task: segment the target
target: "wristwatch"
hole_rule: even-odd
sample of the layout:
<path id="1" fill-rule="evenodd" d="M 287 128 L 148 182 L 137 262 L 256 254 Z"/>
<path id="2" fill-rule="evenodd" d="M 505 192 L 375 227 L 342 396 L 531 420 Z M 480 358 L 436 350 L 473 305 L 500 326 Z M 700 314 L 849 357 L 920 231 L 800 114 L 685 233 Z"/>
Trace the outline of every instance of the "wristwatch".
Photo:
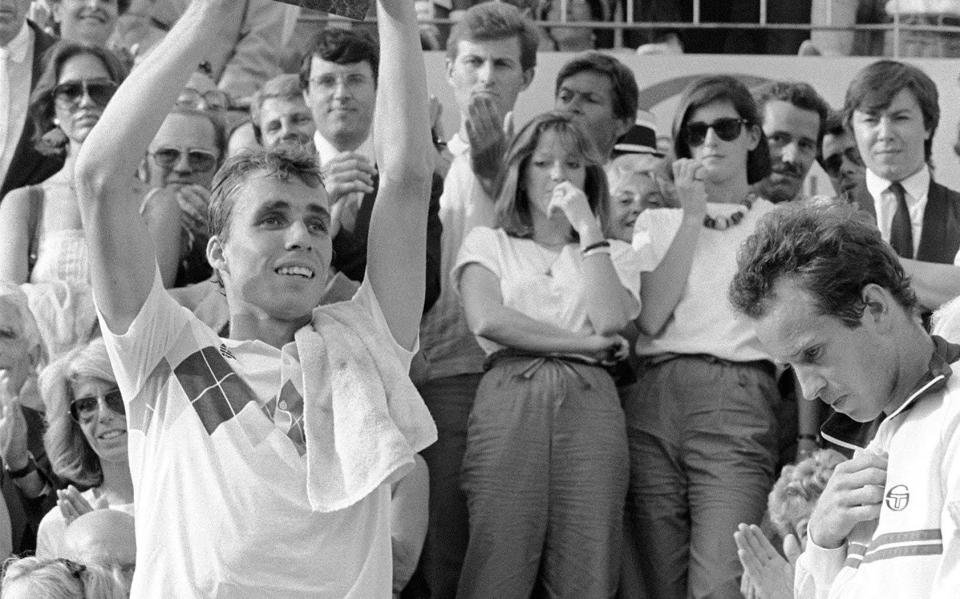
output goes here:
<path id="1" fill-rule="evenodd" d="M 26 466 L 16 470 L 11 470 L 5 463 L 4 468 L 9 477 L 14 480 L 22 478 L 37 470 L 37 466 L 33 455 L 28 450 L 28 462 Z"/>

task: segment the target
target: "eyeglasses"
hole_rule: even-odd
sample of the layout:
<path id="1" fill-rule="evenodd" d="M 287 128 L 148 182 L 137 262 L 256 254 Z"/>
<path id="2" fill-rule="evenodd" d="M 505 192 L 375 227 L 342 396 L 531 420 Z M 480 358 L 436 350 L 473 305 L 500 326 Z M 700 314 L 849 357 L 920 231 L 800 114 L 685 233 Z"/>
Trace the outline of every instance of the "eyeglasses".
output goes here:
<path id="1" fill-rule="evenodd" d="M 838 178 L 845 158 L 857 166 L 862 167 L 864 166 L 860 155 L 856 147 L 849 147 L 841 153 L 834 153 L 824 159 L 822 165 L 826 173 L 832 178 Z"/>
<path id="2" fill-rule="evenodd" d="M 102 79 L 90 80 L 83 80 L 65 81 L 53 87 L 53 97 L 56 102 L 66 107 L 72 106 L 79 103 L 85 94 L 95 103 L 100 106 L 106 106 L 117 90 L 117 84 L 109 80 Z"/>
<path id="3" fill-rule="evenodd" d="M 73 420 L 79 424 L 85 424 L 90 422 L 95 418 L 99 408 L 99 396 L 87 396 L 75 399 L 70 404 L 70 413 Z M 117 388 L 102 395 L 102 398 L 106 406 L 114 412 L 121 415 L 125 415 L 125 410 L 121 393 Z"/>
<path id="4" fill-rule="evenodd" d="M 191 170 L 195 172 L 208 172 L 216 167 L 217 159 L 216 155 L 206 150 L 200 149 L 187 149 L 186 152 L 188 164 Z M 179 163 L 184 152 L 178 148 L 170 147 L 162 147 L 150 153 L 157 165 L 163 168 L 172 169 L 175 165 Z"/>
<path id="5" fill-rule="evenodd" d="M 703 144 L 709 129 L 713 129 L 716 135 L 723 141 L 732 141 L 738 138 L 742 131 L 743 125 L 748 125 L 751 123 L 745 119 L 728 117 L 718 119 L 710 123 L 700 121 L 688 123 L 683 130 L 687 143 L 693 147 L 699 146 Z"/>
<path id="6" fill-rule="evenodd" d="M 226 111 L 231 105 L 229 96 L 224 92 L 220 90 L 211 90 L 204 92 L 191 88 L 184 88 L 177 100 L 176 104 L 178 107 L 219 112 Z"/>

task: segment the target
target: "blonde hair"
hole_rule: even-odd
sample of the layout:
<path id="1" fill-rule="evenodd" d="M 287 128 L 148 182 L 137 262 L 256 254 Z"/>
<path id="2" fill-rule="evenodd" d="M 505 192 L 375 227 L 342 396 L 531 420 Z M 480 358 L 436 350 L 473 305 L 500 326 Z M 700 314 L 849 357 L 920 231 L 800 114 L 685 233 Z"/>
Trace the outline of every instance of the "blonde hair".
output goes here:
<path id="1" fill-rule="evenodd" d="M 22 597 L 42 597 L 46 599 L 122 599 L 126 597 L 125 585 L 109 570 L 100 566 L 80 564 L 63 558 L 47 559 L 32 557 L 10 558 L 4 563 L 0 599 L 10 599 Z"/>
<path id="2" fill-rule="evenodd" d="M 103 339 L 99 338 L 86 345 L 75 348 L 42 370 L 39 379 L 39 388 L 46 407 L 48 427 L 44 434 L 44 445 L 52 467 L 57 475 L 82 487 L 94 487 L 102 484 L 102 474 L 99 458 L 87 441 L 79 425 L 71 418 L 70 407 L 73 397 L 72 383 L 81 378 L 93 378 L 115 384 L 115 379 Z"/>
<path id="3" fill-rule="evenodd" d="M 807 458 L 794 465 L 785 465 L 768 498 L 768 510 L 771 523 L 781 537 L 791 534 L 797 534 L 797 523 L 810 516 L 836 466 L 845 461 L 847 457 L 831 449 L 820 449 Z"/>

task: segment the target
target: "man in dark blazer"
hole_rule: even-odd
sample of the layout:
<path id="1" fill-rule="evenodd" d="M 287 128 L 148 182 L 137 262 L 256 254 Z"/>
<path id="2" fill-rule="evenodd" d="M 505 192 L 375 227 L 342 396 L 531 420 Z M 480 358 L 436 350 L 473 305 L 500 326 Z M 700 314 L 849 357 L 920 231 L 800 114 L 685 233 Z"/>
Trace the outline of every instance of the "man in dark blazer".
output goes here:
<path id="1" fill-rule="evenodd" d="M 0 201 L 10 190 L 41 182 L 60 170 L 63 164 L 62 158 L 41 155 L 33 146 L 34 127 L 28 111 L 24 111 L 22 131 L 15 146 L 6 148 L 5 152 L 12 152 L 7 168 L 2 168 L 6 161 L 0 161 Z M 57 40 L 45 33 L 33 23 L 26 19 L 26 13 L 31 0 L 15 0 L 12 4 L 16 7 L 15 14 L 0 15 L 0 47 L 5 47 L 16 39 L 18 35 L 26 35 L 31 39 L 29 43 L 31 67 L 29 75 L 29 92 L 32 92 L 43 70 L 45 53 Z M 11 94 L 17 93 L 18 87 L 15 81 L 11 81 Z M 8 123 L 9 128 L 20 128 L 20 123 Z M 6 118 L 4 114 L 0 118 Z"/>
<path id="2" fill-rule="evenodd" d="M 938 91 L 934 82 L 918 67 L 890 60 L 880 60 L 862 69 L 854 78 L 847 90 L 843 117 L 853 133 L 866 169 L 865 181 L 850 194 L 863 210 L 874 216 L 883 237 L 897 252 L 923 306 L 931 310 L 960 294 L 960 194 L 934 182 L 930 166 L 932 139 L 939 121 Z"/>
<path id="3" fill-rule="evenodd" d="M 370 136 L 376 97 L 376 84 L 379 50 L 375 41 L 363 31 L 329 28 L 318 35 L 312 49 L 303 59 L 300 72 L 300 83 L 305 101 L 313 116 L 315 126 L 314 141 L 332 207 L 333 267 L 349 279 L 358 283 L 362 281 L 366 266 L 368 230 L 379 181 L 372 150 L 373 142 Z M 428 216 L 426 264 L 425 312 L 435 303 L 440 293 L 441 224 L 439 217 L 439 198 L 442 192 L 443 180 L 434 174 Z"/>

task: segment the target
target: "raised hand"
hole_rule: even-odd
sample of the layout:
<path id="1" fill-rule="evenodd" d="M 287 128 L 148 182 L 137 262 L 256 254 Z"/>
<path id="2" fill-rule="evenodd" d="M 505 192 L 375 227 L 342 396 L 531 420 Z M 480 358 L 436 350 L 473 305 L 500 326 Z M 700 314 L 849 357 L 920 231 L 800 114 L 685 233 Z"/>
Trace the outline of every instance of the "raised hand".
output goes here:
<path id="1" fill-rule="evenodd" d="M 877 519 L 882 505 L 887 468 L 887 456 L 871 452 L 866 452 L 838 465 L 834 471 L 818 501 L 808 524 L 808 537 L 817 545 L 824 548 L 835 548 L 840 547 L 857 524 Z"/>
<path id="2" fill-rule="evenodd" d="M 210 192 L 205 188 L 196 184 L 180 186 L 176 192 L 176 198 L 181 210 L 181 225 L 195 236 L 206 237 L 208 231 L 207 227 L 208 209 L 210 198 Z"/>
<path id="3" fill-rule="evenodd" d="M 356 192 L 365 193 L 373 192 L 373 180 L 376 170 L 370 160 L 364 155 L 354 152 L 343 152 L 326 162 L 321 169 L 323 174 L 325 187 L 330 197 L 331 206 L 347 194 Z"/>
<path id="4" fill-rule="evenodd" d="M 766 599 L 793 599 L 794 566 L 780 555 L 759 528 L 755 525 L 740 524 L 734 538 L 738 548 L 737 555 L 744 568 L 744 574 L 741 591 L 746 587 L 745 596 Z"/>
<path id="5" fill-rule="evenodd" d="M 699 160 L 683 158 L 675 161 L 672 166 L 676 191 L 682 207 L 685 213 L 694 216 L 701 216 L 706 214 L 706 206 L 707 196 L 703 180 L 704 169 Z"/>
<path id="6" fill-rule="evenodd" d="M 546 212 L 550 215 L 557 211 L 564 214 L 572 227 L 580 234 L 584 234 L 591 228 L 599 228 L 599 221 L 591 210 L 585 193 L 569 181 L 562 181 L 554 187 Z"/>
<path id="7" fill-rule="evenodd" d="M 512 118 L 508 112 L 506 116 L 502 114 L 498 105 L 490 96 L 479 94 L 471 97 L 468 107 L 468 114 L 465 125 L 470 145 L 471 165 L 473 171 L 489 195 L 493 193 L 492 188 L 501 168 L 503 156 L 512 133 Z"/>
<path id="8" fill-rule="evenodd" d="M 75 519 L 84 514 L 99 509 L 104 509 L 108 507 L 105 498 L 101 497 L 96 500 L 94 505 L 90 504 L 73 485 L 68 485 L 67 489 L 57 490 L 57 504 L 60 509 L 65 521 L 66 525 L 72 523 Z"/>
<path id="9" fill-rule="evenodd" d="M 0 458 L 9 470 L 19 470 L 27 466 L 29 462 L 29 457 L 27 445 L 27 424 L 21 409 L 19 397 L 20 391 L 14 389 L 8 371 L 0 369 Z"/>

